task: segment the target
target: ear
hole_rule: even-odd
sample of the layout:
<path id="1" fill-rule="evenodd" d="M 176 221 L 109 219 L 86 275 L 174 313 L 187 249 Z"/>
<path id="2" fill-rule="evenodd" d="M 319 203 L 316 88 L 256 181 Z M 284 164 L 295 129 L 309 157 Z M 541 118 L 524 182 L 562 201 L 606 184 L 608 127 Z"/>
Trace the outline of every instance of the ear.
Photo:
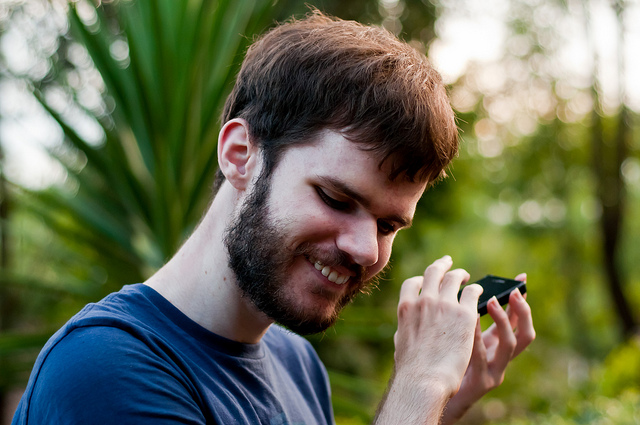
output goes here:
<path id="1" fill-rule="evenodd" d="M 219 133 L 218 146 L 218 161 L 220 169 L 232 186 L 238 190 L 245 190 L 251 181 L 258 165 L 258 148 L 250 141 L 248 128 L 248 124 L 244 119 L 236 118 L 225 123 Z"/>

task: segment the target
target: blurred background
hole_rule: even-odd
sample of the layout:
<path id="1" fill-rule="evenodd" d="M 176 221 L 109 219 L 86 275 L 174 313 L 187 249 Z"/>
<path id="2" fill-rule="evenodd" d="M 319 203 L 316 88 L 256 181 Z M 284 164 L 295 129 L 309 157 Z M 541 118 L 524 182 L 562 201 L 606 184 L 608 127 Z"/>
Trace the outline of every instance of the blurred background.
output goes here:
<path id="1" fill-rule="evenodd" d="M 640 118 L 640 3 L 636 0 L 310 0 L 306 3 L 339 17 L 384 26 L 425 53 L 445 77 L 458 118 L 462 143 L 460 155 L 449 170 L 449 178 L 433 187 L 420 202 L 414 227 L 398 235 L 390 272 L 377 291 L 346 309 L 336 327 L 311 339 L 330 372 L 337 424 L 364 424 L 370 421 L 391 373 L 398 292 L 403 279 L 420 273 L 433 259 L 449 254 L 476 279 L 488 273 L 507 276 L 528 272 L 528 291 L 538 335 L 533 345 L 510 364 L 504 385 L 489 394 L 463 418 L 463 424 L 640 424 Z M 52 333 L 83 306 L 130 283 L 141 282 L 168 259 L 194 227 L 207 204 L 216 162 L 215 152 L 221 108 L 249 42 L 276 22 L 309 11 L 303 2 L 288 0 L 146 0 L 130 1 L 0 0 L 0 395 L 1 417 L 8 424 L 39 349 Z"/>

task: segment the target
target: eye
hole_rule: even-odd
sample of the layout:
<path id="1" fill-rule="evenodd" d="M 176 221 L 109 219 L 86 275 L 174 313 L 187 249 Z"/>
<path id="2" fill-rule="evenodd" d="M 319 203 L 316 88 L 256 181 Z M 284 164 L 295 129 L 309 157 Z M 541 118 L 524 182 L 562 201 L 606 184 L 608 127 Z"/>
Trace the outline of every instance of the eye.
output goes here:
<path id="1" fill-rule="evenodd" d="M 334 209 L 342 211 L 348 210 L 350 208 L 350 204 L 347 202 L 339 201 L 329 196 L 322 188 L 316 187 L 316 190 L 319 196 L 325 204 Z"/>
<path id="2" fill-rule="evenodd" d="M 389 235 L 395 232 L 396 230 L 395 226 L 390 222 L 383 220 L 378 220 L 377 225 L 378 223 L 378 231 L 383 235 Z"/>

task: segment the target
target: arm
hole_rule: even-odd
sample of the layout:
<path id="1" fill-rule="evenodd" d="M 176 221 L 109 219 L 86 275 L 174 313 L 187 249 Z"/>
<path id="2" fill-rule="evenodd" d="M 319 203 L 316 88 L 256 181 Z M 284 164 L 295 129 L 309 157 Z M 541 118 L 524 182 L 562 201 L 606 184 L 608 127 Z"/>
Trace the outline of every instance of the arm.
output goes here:
<path id="1" fill-rule="evenodd" d="M 460 285 L 468 280 L 469 276 L 463 269 L 449 271 L 452 265 L 452 259 L 447 256 L 436 261 L 427 268 L 423 276 L 409 279 L 403 283 L 398 308 L 398 330 L 395 337 L 395 372 L 385 397 L 379 408 L 375 423 L 387 425 L 402 424 L 438 424 L 447 401 L 457 392 L 472 354 L 477 320 L 477 302 L 482 289 L 477 285 L 470 285 L 465 289 L 459 303 L 456 296 Z"/>
<path id="2" fill-rule="evenodd" d="M 81 424 L 109 425 L 116 424 L 165 424 L 205 425 L 206 420 L 185 383 L 176 372 L 144 343 L 126 331 L 108 326 L 90 326 L 76 329 L 60 340 L 47 355 L 34 381 L 31 395 L 20 402 L 28 404 L 23 414 L 17 413 L 13 423 L 70 425 Z"/>
<path id="3" fill-rule="evenodd" d="M 476 326 L 474 346 L 470 362 L 462 382 L 460 389 L 447 405 L 442 420 L 442 425 L 449 425 L 456 421 L 477 401 L 485 394 L 502 383 L 508 363 L 525 349 L 535 338 L 535 333 L 530 308 L 525 299 L 518 290 L 514 290 L 510 296 L 509 304 L 506 313 L 494 299 L 488 306 L 488 311 L 495 323 L 482 334 L 479 321 Z M 522 274 L 515 279 L 526 281 L 526 275 Z"/>

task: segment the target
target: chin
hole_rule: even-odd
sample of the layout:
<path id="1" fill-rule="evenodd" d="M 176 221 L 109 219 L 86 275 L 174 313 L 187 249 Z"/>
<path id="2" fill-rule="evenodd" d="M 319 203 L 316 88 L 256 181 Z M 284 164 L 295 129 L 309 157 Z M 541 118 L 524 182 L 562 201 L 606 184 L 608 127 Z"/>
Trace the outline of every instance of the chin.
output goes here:
<path id="1" fill-rule="evenodd" d="M 339 316 L 342 306 L 338 300 L 329 300 L 325 297 L 316 294 L 306 305 L 298 305 L 294 307 L 292 302 L 286 304 L 290 306 L 277 317 L 271 317 L 279 324 L 301 335 L 307 335 L 317 333 L 324 331 L 335 324 Z"/>
<path id="2" fill-rule="evenodd" d="M 313 320 L 305 319 L 301 321 L 286 322 L 280 321 L 276 321 L 277 323 L 294 332 L 301 335 L 309 335 L 323 332 L 332 326 L 336 321 L 338 317 L 330 317 L 332 318 Z"/>

